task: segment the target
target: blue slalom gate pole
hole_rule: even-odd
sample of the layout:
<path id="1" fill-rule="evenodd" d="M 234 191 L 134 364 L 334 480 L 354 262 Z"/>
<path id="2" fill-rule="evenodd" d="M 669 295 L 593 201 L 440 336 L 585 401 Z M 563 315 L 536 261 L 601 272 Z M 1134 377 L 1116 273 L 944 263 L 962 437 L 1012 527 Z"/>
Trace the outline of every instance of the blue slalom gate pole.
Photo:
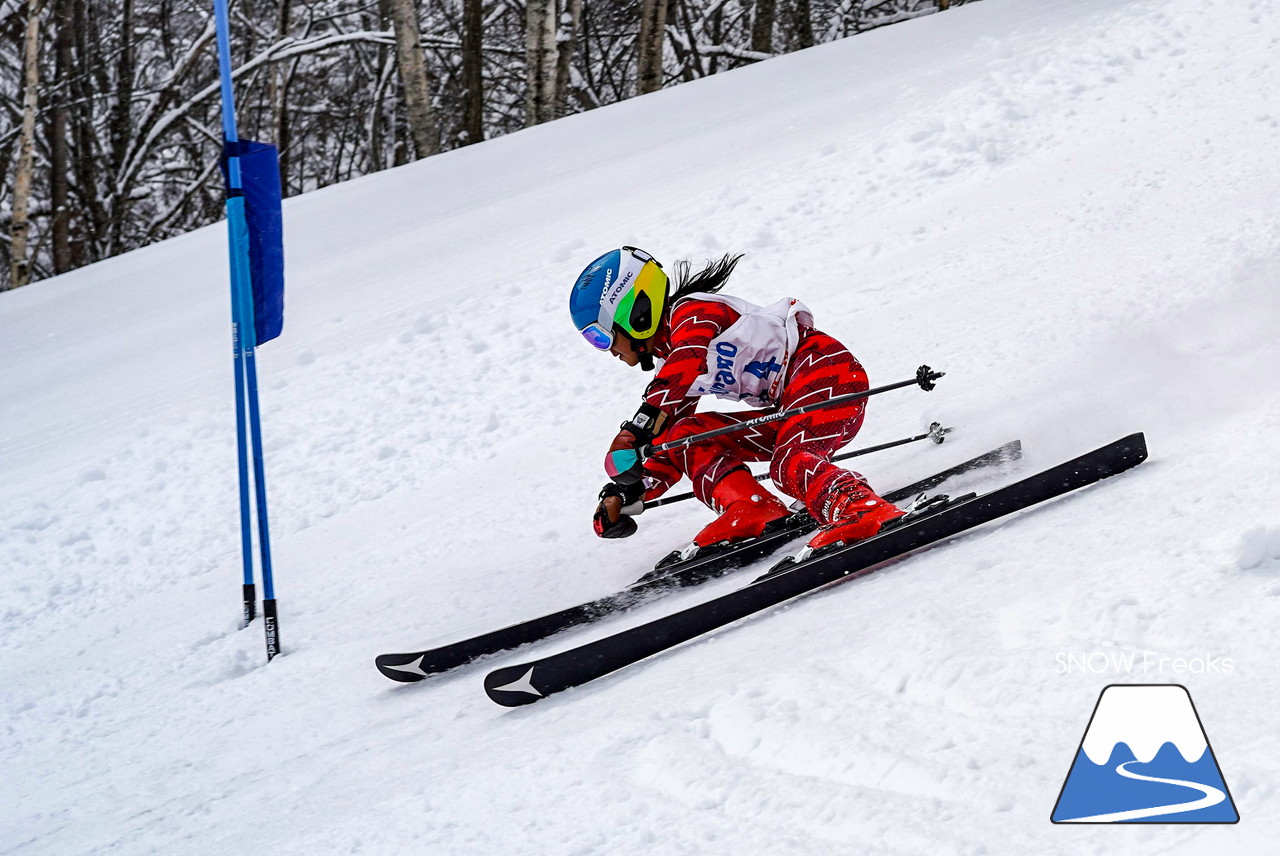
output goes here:
<path id="1" fill-rule="evenodd" d="M 280 652 L 277 609 L 273 582 L 255 352 L 258 343 L 254 314 L 254 295 L 250 272 L 249 229 L 245 209 L 245 196 L 240 162 L 241 148 L 236 126 L 230 49 L 227 0 L 214 0 L 222 102 L 222 117 L 226 166 L 226 208 L 232 303 L 232 333 L 234 352 L 240 515 L 242 541 L 244 620 L 246 626 L 253 620 L 255 611 L 249 459 L 252 458 L 254 494 L 262 569 L 264 626 L 268 662 Z"/>
<path id="2" fill-rule="evenodd" d="M 240 345 L 240 331 L 239 310 L 236 287 L 234 283 L 236 277 L 235 244 L 229 240 L 232 277 L 232 318 L 233 360 L 235 379 L 238 470 L 243 576 L 242 594 L 243 602 L 243 626 L 247 627 L 256 617 L 256 596 L 254 578 L 252 530 L 249 485 L 246 402 L 243 354 Z M 229 228 L 231 217 L 228 211 Z"/>

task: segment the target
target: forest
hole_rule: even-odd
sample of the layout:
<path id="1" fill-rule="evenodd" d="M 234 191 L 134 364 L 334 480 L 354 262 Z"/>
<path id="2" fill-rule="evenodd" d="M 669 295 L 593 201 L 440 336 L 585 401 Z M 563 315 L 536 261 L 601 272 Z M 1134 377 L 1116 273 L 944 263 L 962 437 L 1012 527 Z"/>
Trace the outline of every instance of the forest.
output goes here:
<path id="1" fill-rule="evenodd" d="M 231 2 L 233 62 L 240 136 L 278 145 L 284 196 L 291 196 L 618 101 L 959 5 L 963 0 L 471 0 L 284 0 L 256 3 Z M 0 291 L 21 286 L 218 221 L 223 216 L 222 139 L 212 0 L 0 0 Z"/>

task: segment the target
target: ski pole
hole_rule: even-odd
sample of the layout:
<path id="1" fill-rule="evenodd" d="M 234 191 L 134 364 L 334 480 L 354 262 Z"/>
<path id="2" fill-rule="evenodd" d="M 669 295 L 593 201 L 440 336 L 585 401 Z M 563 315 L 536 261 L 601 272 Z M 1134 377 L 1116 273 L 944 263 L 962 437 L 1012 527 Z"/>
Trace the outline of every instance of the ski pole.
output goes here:
<path id="1" fill-rule="evenodd" d="M 896 389 L 917 385 L 928 392 L 936 387 L 935 381 L 946 374 L 941 372 L 934 372 L 928 365 L 920 365 L 914 378 L 858 392 L 847 394 L 770 414 L 664 443 L 612 451 L 606 458 L 605 473 L 615 478 L 638 469 L 638 464 L 657 453 L 687 446 L 713 438 L 753 428 L 765 424 L 789 418 L 816 410 L 847 403 Z"/>
<path id="2" fill-rule="evenodd" d="M 943 428 L 939 422 L 932 422 L 928 431 L 918 435 L 864 448 L 832 457 L 832 462 L 845 460 L 926 439 L 930 439 L 936 444 L 942 443 L 945 439 L 945 435 L 955 430 L 949 427 Z M 690 499 L 695 495 L 691 491 L 669 497 L 665 497 L 644 503 L 645 510 Z M 757 480 L 763 480 L 769 476 L 767 471 L 753 476 Z"/>
<path id="3" fill-rule="evenodd" d="M 935 381 L 946 374 L 941 372 L 934 372 L 928 365 L 921 365 L 914 378 L 862 391 L 839 396 L 799 407 L 780 411 L 743 422 L 663 443 L 643 447 L 637 451 L 641 460 L 657 453 L 687 446 L 716 437 L 756 427 L 760 425 L 789 418 L 816 410 L 850 402 L 904 387 L 917 385 L 927 392 L 935 387 Z"/>

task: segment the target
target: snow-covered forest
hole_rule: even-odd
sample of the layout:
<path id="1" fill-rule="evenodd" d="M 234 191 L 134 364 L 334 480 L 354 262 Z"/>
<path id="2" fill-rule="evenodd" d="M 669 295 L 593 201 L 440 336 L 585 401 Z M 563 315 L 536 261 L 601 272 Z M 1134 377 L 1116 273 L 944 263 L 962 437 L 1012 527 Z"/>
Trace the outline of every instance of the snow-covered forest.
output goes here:
<path id="1" fill-rule="evenodd" d="M 231 3 L 241 134 L 279 145 L 284 191 L 291 196 L 553 119 L 961 4 L 964 0 L 435 0 L 274 0 Z M 221 217 L 220 139 L 211 0 L 0 0 L 0 290 L 53 275 L 211 223 Z M 619 129 L 618 133 L 662 133 L 653 129 Z"/>

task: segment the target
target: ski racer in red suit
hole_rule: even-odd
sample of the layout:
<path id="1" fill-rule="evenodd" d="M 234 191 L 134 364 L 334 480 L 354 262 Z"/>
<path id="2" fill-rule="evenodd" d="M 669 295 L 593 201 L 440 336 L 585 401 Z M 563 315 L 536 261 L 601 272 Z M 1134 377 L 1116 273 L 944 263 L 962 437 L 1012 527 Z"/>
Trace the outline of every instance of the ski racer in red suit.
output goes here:
<path id="1" fill-rule="evenodd" d="M 817 410 L 640 459 L 634 451 L 643 445 L 674 440 L 743 421 L 761 414 L 696 413 L 699 396 L 712 395 L 776 412 L 869 388 L 865 369 L 841 342 L 816 328 L 810 310 L 798 300 L 786 298 L 764 308 L 719 292 L 742 255 L 726 256 L 692 276 L 688 262 L 678 264 L 675 292 L 660 264 L 645 251 L 625 246 L 598 257 L 579 276 L 570 297 L 571 316 L 580 333 L 596 348 L 609 351 L 626 363 L 651 372 L 659 358 L 663 363 L 646 389 L 641 406 L 612 441 L 605 466 L 612 480 L 601 492 L 594 519 L 595 532 L 606 539 L 632 535 L 644 501 L 657 498 L 685 475 L 691 479 L 695 496 L 719 515 L 693 538 L 697 548 L 759 536 L 769 523 L 788 515 L 787 506 L 751 476 L 745 462 L 770 461 L 769 475 L 777 489 L 800 500 L 821 526 L 808 545 L 814 549 L 867 538 L 904 512 L 876 495 L 862 476 L 831 464 L 831 456 L 857 434 L 864 418 L 865 400 Z"/>

